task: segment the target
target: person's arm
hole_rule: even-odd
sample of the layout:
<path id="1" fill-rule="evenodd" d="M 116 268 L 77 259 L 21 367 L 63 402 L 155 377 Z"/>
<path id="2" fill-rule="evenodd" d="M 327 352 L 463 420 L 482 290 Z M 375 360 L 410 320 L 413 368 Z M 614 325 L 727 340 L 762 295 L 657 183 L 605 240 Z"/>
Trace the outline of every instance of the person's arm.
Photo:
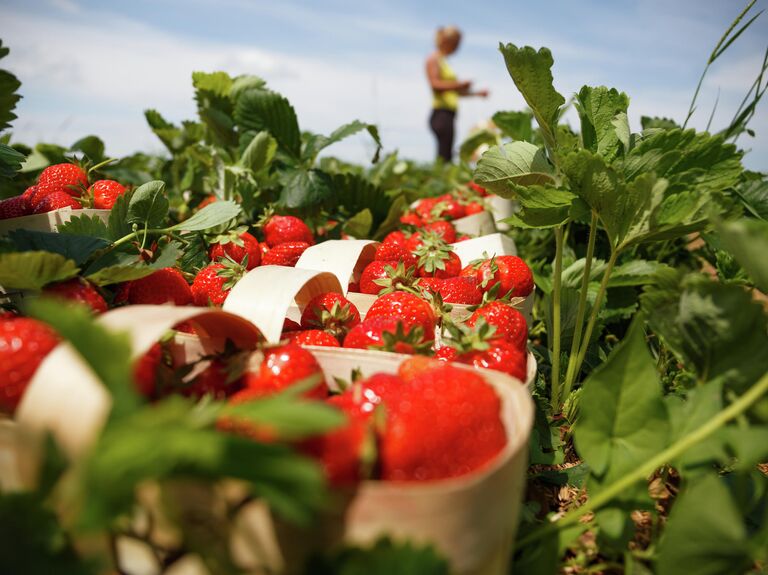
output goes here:
<path id="1" fill-rule="evenodd" d="M 485 89 L 474 91 L 467 90 L 459 92 L 460 96 L 467 97 L 473 97 L 473 96 L 485 98 L 489 97 L 489 90 Z"/>
<path id="2" fill-rule="evenodd" d="M 451 91 L 468 92 L 471 82 L 454 80 L 445 80 L 440 78 L 439 65 L 437 59 L 431 56 L 427 61 L 426 69 L 428 80 L 433 91 L 438 92 Z"/>

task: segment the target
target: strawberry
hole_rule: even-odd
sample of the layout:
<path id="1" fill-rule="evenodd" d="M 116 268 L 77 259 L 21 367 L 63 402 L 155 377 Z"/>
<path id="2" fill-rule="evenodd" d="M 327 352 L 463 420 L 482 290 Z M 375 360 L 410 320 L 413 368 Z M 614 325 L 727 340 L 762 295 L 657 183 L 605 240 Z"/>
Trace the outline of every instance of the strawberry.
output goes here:
<path id="1" fill-rule="evenodd" d="M 88 193 L 93 199 L 92 204 L 95 209 L 112 209 L 118 197 L 122 195 L 126 192 L 126 188 L 118 182 L 113 180 L 98 180 L 91 185 Z"/>
<path id="2" fill-rule="evenodd" d="M 429 294 L 434 294 L 439 293 L 441 288 L 444 281 L 446 281 L 441 278 L 433 277 L 423 277 L 418 279 L 417 286 L 425 297 Z"/>
<path id="3" fill-rule="evenodd" d="M 410 354 L 426 350 L 423 330 L 419 325 L 407 330 L 402 321 L 392 317 L 372 317 L 364 320 L 347 334 L 343 347 L 355 349 L 372 349 L 406 354 Z"/>
<path id="4" fill-rule="evenodd" d="M 434 350 L 435 352 L 435 358 L 442 361 L 453 361 L 457 358 L 458 352 L 454 347 L 447 345 L 442 345 Z"/>
<path id="5" fill-rule="evenodd" d="M 460 369 L 450 364 L 442 364 L 419 374 L 399 391 L 397 398 L 386 402 L 386 419 L 380 443 L 381 478 L 390 481 L 427 481 L 466 475 L 489 464 L 503 449 L 507 440 L 504 426 L 500 418 L 501 402 L 495 391 L 478 373 Z"/>
<path id="6" fill-rule="evenodd" d="M 360 323 L 360 315 L 356 306 L 342 295 L 334 292 L 327 292 L 316 296 L 310 300 L 304 309 L 301 318 L 301 328 L 306 329 L 320 329 L 326 331 L 337 339 L 342 340 L 348 331 Z"/>
<path id="7" fill-rule="evenodd" d="M 82 209 L 81 203 L 76 199 L 70 195 L 64 192 L 53 192 L 42 198 L 36 205 L 34 212 L 36 214 L 41 214 L 68 207 L 75 209 Z"/>
<path id="8" fill-rule="evenodd" d="M 405 246 L 407 238 L 406 234 L 403 231 L 397 230 L 391 232 L 385 236 L 382 242 L 384 244 L 395 244 Z"/>
<path id="9" fill-rule="evenodd" d="M 443 220 L 439 220 L 434 222 L 429 223 L 424 226 L 424 230 L 427 231 L 432 232 L 440 236 L 443 241 L 450 244 L 456 242 L 456 231 L 454 227 L 450 222 Z"/>
<path id="10" fill-rule="evenodd" d="M 0 410 L 12 414 L 15 410 L 36 370 L 47 355 L 58 343 L 59 339 L 54 331 L 47 325 L 31 318 L 15 317 L 4 315 L 0 319 Z"/>
<path id="11" fill-rule="evenodd" d="M 482 302 L 483 294 L 477 282 L 474 278 L 460 277 L 444 278 L 438 290 L 444 302 L 449 303 L 465 305 L 477 305 Z"/>
<path id="12" fill-rule="evenodd" d="M 259 243 L 254 236 L 247 232 L 236 232 L 227 234 L 218 237 L 216 242 L 210 245 L 208 253 L 210 260 L 214 262 L 225 256 L 227 256 L 238 263 L 245 265 L 247 270 L 251 270 L 259 265 L 261 261 L 261 252 Z M 247 256 L 247 260 L 246 264 L 243 263 Z"/>
<path id="13" fill-rule="evenodd" d="M 277 265 L 290 267 L 294 267 L 303 253 L 311 244 L 301 241 L 292 241 L 278 244 L 274 246 L 263 256 L 262 265 Z"/>
<path id="14" fill-rule="evenodd" d="M 525 349 L 528 332 L 527 324 L 524 316 L 518 310 L 507 304 L 498 300 L 492 301 L 476 309 L 466 323 L 470 326 L 475 326 L 481 316 L 489 325 L 496 327 L 495 336 L 508 340 L 522 349 Z"/>
<path id="15" fill-rule="evenodd" d="M 302 220 L 294 216 L 287 216 L 273 215 L 266 220 L 266 222 L 263 227 L 265 241 L 271 249 L 280 244 L 291 242 L 304 242 L 309 245 L 314 245 L 314 238 L 310 229 Z"/>
<path id="16" fill-rule="evenodd" d="M 377 295 L 408 287 L 415 285 L 414 268 L 406 266 L 403 262 L 391 261 L 373 261 L 365 267 L 360 277 L 359 287 L 361 293 Z"/>
<path id="17" fill-rule="evenodd" d="M 481 203 L 477 202 L 471 202 L 465 205 L 465 211 L 467 216 L 477 214 L 486 211 L 484 207 Z"/>
<path id="18" fill-rule="evenodd" d="M 376 406 L 381 401 L 375 394 L 369 393 L 370 397 L 363 393 L 346 392 L 327 399 L 327 403 L 343 412 L 346 417 L 346 423 L 342 426 L 334 429 L 321 436 L 304 441 L 300 447 L 303 452 L 319 461 L 330 484 L 337 487 L 353 485 L 370 475 L 370 471 L 375 457 L 375 436 L 371 418 Z"/>
<path id="19" fill-rule="evenodd" d="M 25 200 L 27 204 L 27 209 L 31 211 L 32 207 L 32 202 L 37 192 L 37 187 L 38 186 L 34 185 L 27 188 L 23 194 L 21 195 Z"/>
<path id="20" fill-rule="evenodd" d="M 88 185 L 87 173 L 77 165 L 68 163 L 63 163 L 50 166 L 44 169 L 41 173 L 38 180 L 34 203 L 37 204 L 45 197 L 57 192 L 62 192 L 74 197 L 80 197 L 83 191 Z"/>
<path id="21" fill-rule="evenodd" d="M 183 275 L 178 269 L 168 267 L 159 270 L 143 278 L 127 282 L 121 286 L 120 293 L 116 299 L 129 304 L 144 304 L 157 305 L 169 303 L 179 306 L 191 305 L 193 301 L 193 294 Z"/>
<path id="22" fill-rule="evenodd" d="M 230 290 L 245 273 L 245 269 L 234 261 L 228 259 L 224 259 L 219 263 L 212 264 L 201 269 L 194 278 L 191 288 L 194 304 L 198 306 L 206 306 L 210 305 L 221 306 L 224 302 Z"/>
<path id="23" fill-rule="evenodd" d="M 438 197 L 437 202 L 431 210 L 432 217 L 433 219 L 444 218 L 451 220 L 459 219 L 466 215 L 466 208 L 456 199 L 449 194 L 445 194 Z"/>
<path id="24" fill-rule="evenodd" d="M 373 304 L 366 315 L 366 319 L 378 317 L 389 317 L 397 319 L 403 322 L 404 329 L 408 331 L 415 327 L 421 327 L 424 341 L 432 341 L 434 337 L 434 332 L 436 325 L 436 317 L 431 305 L 425 300 L 410 292 L 398 291 L 380 296 Z"/>
<path id="25" fill-rule="evenodd" d="M 458 355 L 457 361 L 481 368 L 491 369 L 509 374 L 522 382 L 526 382 L 527 374 L 527 351 L 516 344 L 501 338 L 490 340 L 488 349 L 480 351 L 473 351 Z"/>
<path id="26" fill-rule="evenodd" d="M 210 363 L 205 369 L 180 389 L 181 394 L 188 397 L 199 398 L 208 395 L 221 399 L 230 396 L 243 388 L 245 381 L 241 367 L 238 363 L 215 358 Z"/>
<path id="27" fill-rule="evenodd" d="M 442 365 L 437 359 L 423 356 L 414 356 L 403 361 L 398 367 L 398 375 L 404 383 L 409 384 L 412 382 L 421 374 Z"/>
<path id="28" fill-rule="evenodd" d="M 108 307 L 106 301 L 90 282 L 82 278 L 78 277 L 58 283 L 50 284 L 43 289 L 43 294 L 87 305 L 93 312 L 99 314 L 107 311 Z"/>
<path id="29" fill-rule="evenodd" d="M 394 243 L 382 243 L 377 247 L 374 258 L 375 261 L 397 262 L 401 261 L 408 267 L 415 267 L 417 262 L 416 257 L 408 250 L 406 248 L 404 244 Z"/>
<path id="30" fill-rule="evenodd" d="M 481 196 L 487 196 L 488 194 L 487 190 L 475 182 L 474 181 L 470 181 L 467 185 Z"/>
<path id="31" fill-rule="evenodd" d="M 408 251 L 413 252 L 420 248 L 423 244 L 423 238 L 421 232 L 415 232 L 408 237 L 405 243 L 405 246 Z"/>
<path id="32" fill-rule="evenodd" d="M 329 333 L 328 332 L 316 329 L 312 329 L 308 330 L 290 332 L 288 340 L 299 345 L 308 346 L 341 347 L 340 346 L 339 340 Z"/>
<path id="33" fill-rule="evenodd" d="M 461 275 L 476 277 L 483 291 L 488 292 L 495 288 L 495 292 L 500 296 L 521 297 L 527 297 L 533 290 L 534 285 L 532 271 L 523 260 L 516 256 L 501 255 L 487 260 L 479 260 L 471 263 L 461 271 Z"/>
<path id="34" fill-rule="evenodd" d="M 215 195 L 209 195 L 203 199 L 197 206 L 196 210 L 198 211 L 211 204 L 219 200 L 218 199 Z"/>
<path id="35" fill-rule="evenodd" d="M 281 391 L 290 386 L 311 377 L 315 377 L 318 381 L 303 393 L 307 397 L 317 399 L 324 399 L 327 395 L 327 389 L 320 366 L 312 353 L 293 342 L 266 349 L 264 359 L 258 369 L 258 373 L 249 373 L 246 377 L 246 385 L 254 394 L 267 395 Z"/>
<path id="36" fill-rule="evenodd" d="M 431 198 L 421 198 L 416 204 L 414 209 L 418 217 L 424 222 L 428 222 L 433 220 L 433 209 L 438 202 L 437 198 L 433 197 Z"/>
<path id="37" fill-rule="evenodd" d="M 157 388 L 157 383 L 158 371 L 162 362 L 163 356 L 163 350 L 160 343 L 154 343 L 151 348 L 136 360 L 133 369 L 133 378 L 137 389 L 142 396 L 149 398 L 153 397 Z"/>
<path id="38" fill-rule="evenodd" d="M 410 225 L 416 227 L 420 227 L 424 224 L 420 217 L 416 214 L 412 212 L 407 212 L 399 218 L 400 223 L 404 225 Z"/>
<path id="39" fill-rule="evenodd" d="M 27 200 L 23 195 L 5 199 L 0 201 L 0 220 L 15 218 L 24 216 L 30 214 L 28 207 Z"/>
<path id="40" fill-rule="evenodd" d="M 297 331 L 301 330 L 300 324 L 290 319 L 286 318 L 284 321 L 282 331 L 285 332 Z"/>
<path id="41" fill-rule="evenodd" d="M 416 249 L 414 253 L 418 258 L 418 267 L 416 273 L 419 277 L 435 277 L 444 278 L 455 277 L 459 275 L 462 269 L 460 258 L 454 253 L 451 247 L 434 234 L 424 234 L 421 246 Z"/>

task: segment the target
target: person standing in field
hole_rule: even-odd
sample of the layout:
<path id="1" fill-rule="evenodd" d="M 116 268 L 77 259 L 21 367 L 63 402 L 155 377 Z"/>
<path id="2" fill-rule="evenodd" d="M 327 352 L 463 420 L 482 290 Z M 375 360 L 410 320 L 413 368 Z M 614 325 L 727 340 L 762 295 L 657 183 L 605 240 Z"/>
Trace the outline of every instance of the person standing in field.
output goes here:
<path id="1" fill-rule="evenodd" d="M 461 39 L 461 32 L 457 27 L 451 26 L 438 28 L 436 35 L 436 50 L 428 56 L 426 63 L 427 78 L 433 93 L 432 112 L 430 119 L 430 126 L 437 140 L 437 156 L 447 162 L 452 160 L 456 116 L 459 98 L 463 96 L 471 96 L 488 97 L 488 90 L 471 91 L 471 81 L 459 80 L 445 58 L 458 50 Z"/>

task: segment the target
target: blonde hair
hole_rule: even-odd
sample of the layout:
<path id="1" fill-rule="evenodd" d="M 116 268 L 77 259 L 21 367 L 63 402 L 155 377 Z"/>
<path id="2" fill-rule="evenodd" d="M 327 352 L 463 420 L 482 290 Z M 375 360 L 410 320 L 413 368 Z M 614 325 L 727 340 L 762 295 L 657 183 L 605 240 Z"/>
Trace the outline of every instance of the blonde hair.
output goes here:
<path id="1" fill-rule="evenodd" d="M 436 47 L 440 47 L 441 43 L 446 40 L 459 40 L 461 37 L 461 31 L 455 26 L 445 26 L 437 29 L 435 40 Z"/>

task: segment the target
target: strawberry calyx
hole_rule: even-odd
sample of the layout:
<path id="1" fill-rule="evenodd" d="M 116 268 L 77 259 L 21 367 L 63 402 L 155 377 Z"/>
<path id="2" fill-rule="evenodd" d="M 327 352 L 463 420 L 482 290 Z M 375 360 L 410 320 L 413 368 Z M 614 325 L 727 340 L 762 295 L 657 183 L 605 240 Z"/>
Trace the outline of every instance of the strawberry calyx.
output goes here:
<path id="1" fill-rule="evenodd" d="M 351 302 L 342 305 L 339 301 L 335 301 L 329 309 L 325 307 L 317 307 L 313 308 L 314 314 L 307 322 L 309 326 L 320 329 L 332 335 L 341 341 L 349 330 L 349 322 L 355 318 L 355 314 L 352 310 L 352 306 Z"/>
<path id="2" fill-rule="evenodd" d="M 414 326 L 406 332 L 404 325 L 402 321 L 398 321 L 395 332 L 387 331 L 382 331 L 382 342 L 379 344 L 374 344 L 368 347 L 396 353 L 414 353 L 425 354 L 431 349 L 432 341 L 424 341 L 424 329 L 420 326 Z"/>
<path id="3" fill-rule="evenodd" d="M 443 340 L 443 346 L 453 347 L 459 355 L 465 354 L 474 351 L 484 351 L 490 349 L 492 340 L 496 337 L 496 327 L 490 324 L 481 316 L 477 321 L 473 327 L 465 324 L 459 324 L 449 321 L 444 322 L 443 329 L 448 335 Z"/>
<path id="4" fill-rule="evenodd" d="M 412 289 L 405 288 L 414 288 L 418 280 L 415 276 L 415 269 L 409 265 L 407 268 L 402 260 L 394 267 L 390 265 L 385 266 L 386 277 L 373 280 L 373 283 L 384 288 L 379 292 L 378 296 L 398 291 L 410 291 L 418 295 L 420 294 Z"/>
<path id="5" fill-rule="evenodd" d="M 422 234 L 422 244 L 413 252 L 418 258 L 418 267 L 422 269 L 429 274 L 433 274 L 436 270 L 446 270 L 446 262 L 450 260 L 452 249 L 442 238 L 443 237 L 435 232 L 425 231 Z"/>
<path id="6" fill-rule="evenodd" d="M 217 263 L 221 264 L 223 267 L 216 272 L 217 276 L 226 279 L 222 287 L 225 290 L 232 289 L 235 285 L 245 274 L 247 269 L 248 257 L 246 253 L 241 264 L 237 262 L 227 255 L 219 258 Z"/>

